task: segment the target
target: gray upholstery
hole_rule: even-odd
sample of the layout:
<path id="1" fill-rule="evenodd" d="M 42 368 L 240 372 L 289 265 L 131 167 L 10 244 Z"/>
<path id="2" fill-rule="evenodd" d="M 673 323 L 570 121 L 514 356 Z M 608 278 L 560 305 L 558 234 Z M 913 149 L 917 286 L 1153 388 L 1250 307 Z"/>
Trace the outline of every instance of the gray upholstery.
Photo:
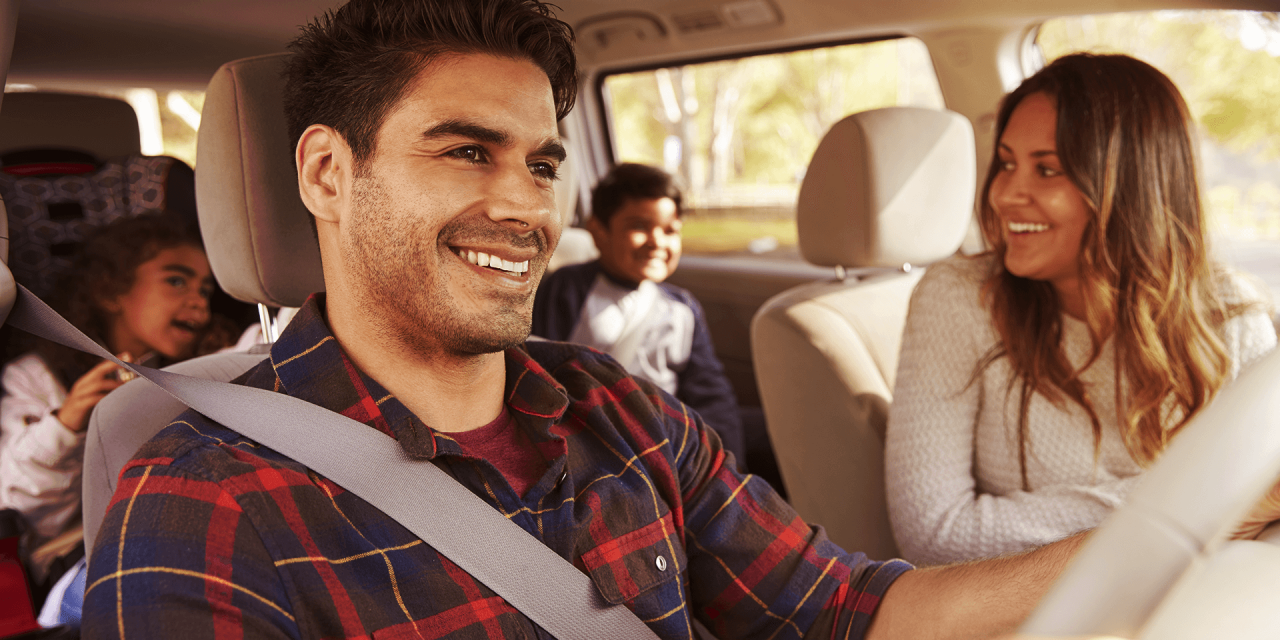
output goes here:
<path id="1" fill-rule="evenodd" d="M 197 202 L 201 226 L 214 276 L 225 291 L 243 301 L 293 307 L 300 307 L 310 293 L 324 290 L 319 251 L 309 213 L 300 199 L 294 162 L 294 151 L 287 136 L 283 112 L 281 71 L 289 53 L 244 59 L 221 66 L 207 88 L 197 146 Z"/>
<path id="2" fill-rule="evenodd" d="M 200 225 L 215 276 L 223 289 L 245 302 L 298 307 L 312 291 L 324 290 L 317 244 L 309 216 L 299 197 L 291 147 L 284 131 L 280 75 L 284 54 L 246 59 L 222 66 L 212 79 L 206 95 L 198 141 L 197 184 Z M 186 408 L 150 382 L 137 379 L 105 397 L 91 417 L 85 451 L 83 507 L 87 549 L 91 550 L 120 470 L 137 449 Z M 227 353 L 210 355 L 174 365 L 168 370 L 220 381 L 230 380 L 262 360 L 266 354 Z"/>
<path id="3" fill-rule="evenodd" d="M 883 269 L 859 280 L 816 282 L 785 291 L 762 305 L 752 322 L 753 358 L 767 425 L 790 501 L 807 520 L 824 525 L 833 542 L 880 558 L 898 554 L 888 521 L 883 474 L 884 434 L 909 298 L 924 269 L 906 271 Z M 851 115 L 833 126 L 816 150 L 800 192 L 797 211 L 801 253 L 812 263 L 856 269 L 926 264 L 953 255 L 963 239 L 972 210 L 975 185 L 974 141 L 968 121 L 956 113 L 914 108 L 889 108 Z"/>
<path id="4" fill-rule="evenodd" d="M 171 422 L 174 417 L 186 410 L 186 406 L 147 380 L 135 379 L 105 397 L 91 415 L 85 450 L 82 500 L 86 549 L 91 551 L 121 468 L 142 445 Z M 229 353 L 204 356 L 173 365 L 166 370 L 213 380 L 228 381 L 238 376 L 265 358 L 265 353 Z"/>
<path id="5" fill-rule="evenodd" d="M 81 150 L 102 158 L 141 154 L 140 137 L 137 115 L 128 103 L 118 99 L 99 96 L 45 92 L 15 92 L 5 94 L 3 111 L 0 115 L 0 152 L 34 148 L 55 148 Z"/>

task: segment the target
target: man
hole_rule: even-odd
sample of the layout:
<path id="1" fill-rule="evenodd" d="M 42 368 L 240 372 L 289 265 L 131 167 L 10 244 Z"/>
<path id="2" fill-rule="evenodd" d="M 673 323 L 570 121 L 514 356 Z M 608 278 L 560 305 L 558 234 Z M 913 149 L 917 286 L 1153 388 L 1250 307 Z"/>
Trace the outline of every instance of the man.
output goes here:
<path id="1" fill-rule="evenodd" d="M 542 280 L 534 301 L 532 334 L 545 338 L 589 346 L 610 354 L 633 376 L 652 382 L 691 408 L 718 434 L 725 449 L 733 453 L 740 464 L 745 458 L 743 427 L 734 393 L 714 350 L 705 316 L 696 298 L 688 291 L 664 281 L 674 272 L 681 254 L 682 198 L 670 175 L 658 168 L 626 162 L 612 169 L 592 190 L 592 214 L 586 225 L 600 254 L 598 260 L 562 268 Z"/>
<path id="2" fill-rule="evenodd" d="M 1022 618 L 1079 542 L 1077 537 L 1024 556 L 953 568 L 911 571 L 902 561 L 876 563 L 837 548 L 803 522 L 761 481 L 747 480 L 726 465 L 718 440 L 684 406 L 648 383 L 638 382 L 604 355 L 560 343 L 526 343 L 533 293 L 560 233 L 551 187 L 563 153 L 555 122 L 571 108 L 576 83 L 570 31 L 531 0 L 356 0 L 304 29 L 295 45 L 286 94 L 302 198 L 316 219 L 327 293 L 313 295 L 272 350 L 270 359 L 244 375 L 243 384 L 284 392 L 349 416 L 396 438 L 409 455 L 433 462 L 588 575 L 608 600 L 624 602 L 662 638 L 690 638 L 693 615 L 725 638 L 990 636 Z M 365 502 L 289 459 L 188 411 L 143 448 L 124 469 L 94 550 L 82 628 L 86 637 L 376 637 L 529 638 L 547 635 L 482 584 Z"/>

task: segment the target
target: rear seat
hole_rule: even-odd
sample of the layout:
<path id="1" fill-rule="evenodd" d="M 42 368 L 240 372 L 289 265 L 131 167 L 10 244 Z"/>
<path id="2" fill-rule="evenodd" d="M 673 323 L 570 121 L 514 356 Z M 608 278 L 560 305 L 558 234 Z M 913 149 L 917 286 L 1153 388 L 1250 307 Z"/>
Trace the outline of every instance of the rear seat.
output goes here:
<path id="1" fill-rule="evenodd" d="M 195 221 L 194 172 L 176 157 L 141 155 L 137 117 L 131 106 L 119 99 L 66 93 L 23 92 L 6 95 L 0 121 L 0 192 L 8 211 L 10 247 L 8 264 L 16 280 L 43 298 L 52 292 L 57 275 L 69 266 L 71 254 L 94 228 L 121 217 L 166 209 Z"/>

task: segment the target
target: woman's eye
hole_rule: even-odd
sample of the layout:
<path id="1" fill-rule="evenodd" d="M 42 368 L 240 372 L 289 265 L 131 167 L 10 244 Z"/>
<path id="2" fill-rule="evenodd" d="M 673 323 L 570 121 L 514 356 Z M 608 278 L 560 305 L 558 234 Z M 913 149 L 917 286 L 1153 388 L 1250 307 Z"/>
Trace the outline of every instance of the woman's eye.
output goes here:
<path id="1" fill-rule="evenodd" d="M 558 180 L 558 167 L 548 162 L 537 162 L 530 165 L 531 173 L 538 177 L 550 181 Z"/>
<path id="2" fill-rule="evenodd" d="M 1043 177 L 1055 177 L 1063 174 L 1060 170 L 1051 167 L 1045 166 L 1040 166 L 1040 172 Z"/>
<path id="3" fill-rule="evenodd" d="M 1002 160 L 999 165 L 1000 171 L 1012 171 L 1015 169 L 1015 165 L 1012 161 L 1008 161 Z"/>
<path id="4" fill-rule="evenodd" d="M 165 281 L 169 285 L 180 289 L 185 288 L 187 283 L 186 279 L 180 276 L 171 276 L 165 279 Z"/>

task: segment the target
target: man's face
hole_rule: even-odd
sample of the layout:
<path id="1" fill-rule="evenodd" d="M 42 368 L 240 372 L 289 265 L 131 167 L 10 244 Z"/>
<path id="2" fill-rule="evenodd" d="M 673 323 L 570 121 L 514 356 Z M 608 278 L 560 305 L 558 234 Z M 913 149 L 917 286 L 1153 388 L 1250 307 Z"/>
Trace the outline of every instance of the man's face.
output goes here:
<path id="1" fill-rule="evenodd" d="M 555 208 L 553 185 L 564 151 L 560 143 L 551 87 L 546 74 L 530 62 L 475 54 L 443 57 L 422 72 L 399 104 L 393 107 L 377 136 L 376 150 L 353 177 L 350 223 L 342 227 L 341 248 L 355 294 L 380 327 L 410 348 L 426 354 L 442 351 L 457 355 L 489 353 L 517 344 L 528 336 L 533 295 L 560 236 L 561 223 Z"/>

